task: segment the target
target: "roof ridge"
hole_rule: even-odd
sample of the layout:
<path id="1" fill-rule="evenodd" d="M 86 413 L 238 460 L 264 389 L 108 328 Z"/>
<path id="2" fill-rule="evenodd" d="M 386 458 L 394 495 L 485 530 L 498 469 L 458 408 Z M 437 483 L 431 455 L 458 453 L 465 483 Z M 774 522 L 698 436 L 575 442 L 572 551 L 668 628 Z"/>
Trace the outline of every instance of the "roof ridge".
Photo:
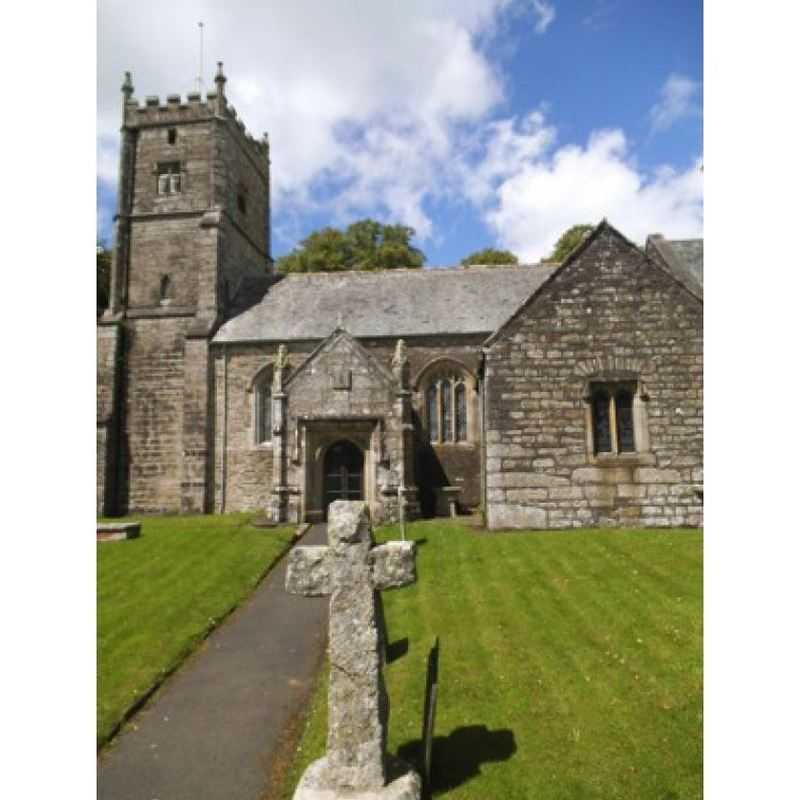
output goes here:
<path id="1" fill-rule="evenodd" d="M 377 270 L 340 270 L 284 273 L 281 282 L 288 278 L 315 278 L 319 276 L 331 276 L 335 277 L 348 275 L 371 276 L 389 274 L 451 274 L 455 273 L 460 274 L 471 272 L 489 270 L 529 270 L 537 268 L 553 268 L 561 262 L 549 261 L 540 261 L 516 264 L 491 265 L 487 264 L 475 265 L 432 266 L 419 268 L 393 268 Z"/>

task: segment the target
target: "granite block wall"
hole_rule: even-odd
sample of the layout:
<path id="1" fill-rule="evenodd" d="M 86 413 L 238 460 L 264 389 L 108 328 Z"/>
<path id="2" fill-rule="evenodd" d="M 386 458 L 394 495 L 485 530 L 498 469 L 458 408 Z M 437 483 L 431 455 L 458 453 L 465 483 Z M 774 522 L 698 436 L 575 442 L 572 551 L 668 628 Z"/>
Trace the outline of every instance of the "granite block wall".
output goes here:
<path id="1" fill-rule="evenodd" d="M 122 495 L 128 500 L 122 510 L 149 512 L 173 512 L 181 509 L 182 444 L 184 398 L 184 339 L 192 318 L 178 318 L 133 319 L 126 322 L 125 370 L 126 386 L 122 450 L 127 464 L 127 475 Z"/>
<path id="2" fill-rule="evenodd" d="M 96 506 L 96 514 L 101 515 L 113 513 L 115 499 L 118 444 L 118 415 L 117 406 L 119 389 L 122 330 L 118 324 L 98 326 L 96 339 L 97 355 L 96 363 L 97 367 L 97 397 Z"/>
<path id="3" fill-rule="evenodd" d="M 254 383 L 263 369 L 268 369 L 274 361 L 278 346 L 277 342 L 214 346 L 214 506 L 217 511 L 263 509 L 269 507 L 273 487 L 283 480 L 296 481 L 291 464 L 284 478 L 274 475 L 273 442 L 256 443 Z M 418 485 L 426 503 L 426 512 L 433 513 L 433 487 L 448 485 L 463 486 L 462 501 L 466 508 L 480 503 L 480 441 L 432 446 L 427 445 L 424 431 L 420 429 L 421 393 L 414 390 L 426 367 L 447 356 L 476 374 L 481 358 L 480 344 L 484 336 L 465 337 L 422 337 L 406 340 L 411 382 L 411 423 L 415 424 L 414 436 L 405 448 L 410 454 L 410 476 L 407 481 Z M 286 446 L 291 446 L 295 428 L 294 418 L 299 415 L 341 417 L 370 414 L 388 420 L 386 442 L 387 450 L 396 451 L 400 446 L 400 433 L 392 430 L 396 399 L 365 373 L 354 370 L 352 391 L 336 393 L 329 385 L 329 375 L 335 364 L 320 363 L 313 374 L 289 386 L 286 411 Z M 373 358 L 389 372 L 397 339 L 366 339 L 358 342 Z M 291 342 L 289 346 L 289 376 L 300 366 L 319 342 Z M 478 414 L 477 396 L 473 401 Z"/>
<path id="4" fill-rule="evenodd" d="M 491 527 L 565 528 L 591 526 L 702 526 L 702 506 L 696 491 L 703 481 L 703 354 L 702 303 L 606 224 L 602 226 L 579 255 L 543 286 L 536 298 L 502 329 L 488 347 L 486 359 L 486 485 L 487 523 Z M 635 400 L 642 425 L 635 453 L 594 454 L 588 394 L 592 380 L 629 379 L 634 375 L 640 396 Z"/>

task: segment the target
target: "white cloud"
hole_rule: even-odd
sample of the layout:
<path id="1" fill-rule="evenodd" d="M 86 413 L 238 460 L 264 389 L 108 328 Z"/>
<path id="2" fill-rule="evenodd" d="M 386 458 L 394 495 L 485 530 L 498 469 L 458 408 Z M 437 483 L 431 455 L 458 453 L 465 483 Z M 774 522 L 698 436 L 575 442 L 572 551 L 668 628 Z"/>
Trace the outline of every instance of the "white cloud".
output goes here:
<path id="1" fill-rule="evenodd" d="M 553 5 L 545 0 L 532 0 L 534 8 L 534 12 L 536 17 L 535 29 L 538 34 L 543 34 L 554 20 L 556 15 L 555 9 Z"/>
<path id="2" fill-rule="evenodd" d="M 594 132 L 585 147 L 572 144 L 534 154 L 516 161 L 513 171 L 497 182 L 492 195 L 495 199 L 484 207 L 484 220 L 495 231 L 500 245 L 512 250 L 525 260 L 533 261 L 548 255 L 561 233 L 574 224 L 585 223 L 595 224 L 605 217 L 633 240 L 643 243 L 648 233 L 660 232 L 669 238 L 702 236 L 702 177 L 699 160 L 681 173 L 665 166 L 652 175 L 642 173 L 627 156 L 627 141 L 621 129 Z M 503 130 L 505 139 L 518 135 L 524 140 L 530 135 L 523 130 L 519 134 Z"/>
<path id="3" fill-rule="evenodd" d="M 677 121 L 685 117 L 699 115 L 700 111 L 698 101 L 700 83 L 682 75 L 672 73 L 661 88 L 660 99 L 650 110 L 651 129 L 654 133 L 667 130 Z"/>
<path id="4" fill-rule="evenodd" d="M 471 158 L 466 158 L 460 165 L 465 195 L 474 203 L 483 205 L 493 197 L 499 181 L 509 178 L 523 168 L 526 163 L 543 155 L 545 151 L 555 140 L 556 132 L 554 127 L 546 125 L 544 111 L 538 110 L 530 113 L 518 123 L 515 118 L 503 119 L 487 124 L 482 132 L 482 137 L 478 145 L 480 152 Z"/>
<path id="5" fill-rule="evenodd" d="M 407 0 L 403 3 L 321 3 L 316 0 L 254 4 L 245 0 L 232 0 L 224 7 L 209 0 L 175 0 L 167 17 L 156 0 L 143 0 L 134 6 L 121 0 L 100 0 L 98 34 L 98 178 L 107 190 L 116 182 L 122 74 L 131 69 L 137 97 L 195 90 L 198 57 L 197 20 L 205 21 L 205 82 L 210 86 L 216 59 L 224 58 L 229 98 L 254 136 L 269 131 L 273 157 L 273 201 L 282 223 L 275 233 L 289 244 L 300 231 L 298 224 L 310 210 L 339 225 L 366 214 L 412 225 L 423 240 L 437 238 L 429 208 L 440 199 L 476 207 L 501 244 L 529 260 L 546 255 L 562 231 L 576 222 L 596 222 L 604 215 L 635 239 L 657 230 L 668 236 L 696 235 L 702 223 L 702 189 L 699 171 L 663 169 L 648 177 L 632 163 L 622 131 L 597 132 L 584 147 L 566 144 L 556 149 L 557 132 L 541 108 L 520 117 L 497 119 L 497 110 L 505 100 L 503 77 L 483 49 L 505 14 L 533 8 L 544 31 L 556 14 L 551 3 L 522 0 Z M 662 103 L 681 94 L 675 80 L 665 86 Z"/>
<path id="6" fill-rule="evenodd" d="M 382 207 L 387 215 L 415 225 L 423 235 L 431 232 L 431 223 L 423 208 L 423 181 L 431 177 L 431 163 L 448 161 L 457 127 L 484 118 L 504 97 L 503 82 L 495 67 L 476 44 L 478 37 L 490 35 L 503 12 L 519 0 L 406 0 L 402 3 L 321 3 L 316 0 L 262 3 L 234 0 L 225 4 L 175 0 L 167 16 L 157 0 L 144 0 L 134 5 L 117 0 L 100 0 L 98 34 L 98 159 L 101 181 L 114 181 L 120 110 L 120 84 L 124 70 L 132 70 L 137 97 L 195 90 L 199 55 L 198 20 L 205 21 L 205 85 L 210 87 L 216 59 L 223 59 L 228 77 L 227 95 L 254 136 L 269 131 L 273 154 L 273 196 L 277 207 L 305 209 L 312 202 L 311 185 L 329 174 L 348 181 L 335 206 L 342 214 L 357 207 Z"/>
<path id="7" fill-rule="evenodd" d="M 97 176 L 99 180 L 109 185 L 115 184 L 117 179 L 119 163 L 119 147 L 118 136 L 98 135 L 96 145 L 96 166 Z"/>

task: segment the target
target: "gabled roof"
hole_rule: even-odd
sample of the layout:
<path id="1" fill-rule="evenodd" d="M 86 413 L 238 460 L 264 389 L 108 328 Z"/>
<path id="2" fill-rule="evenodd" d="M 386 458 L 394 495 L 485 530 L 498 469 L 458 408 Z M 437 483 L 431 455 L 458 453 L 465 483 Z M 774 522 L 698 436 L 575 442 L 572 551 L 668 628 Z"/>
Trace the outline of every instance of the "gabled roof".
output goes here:
<path id="1" fill-rule="evenodd" d="M 284 383 L 284 388 L 287 388 L 302 374 L 323 354 L 331 351 L 343 344 L 374 373 L 378 375 L 387 386 L 394 386 L 395 382 L 393 374 L 370 354 L 349 332 L 341 327 L 338 327 L 316 347 L 312 351 L 290 375 Z"/>
<path id="2" fill-rule="evenodd" d="M 564 261 L 553 270 L 548 278 L 535 288 L 533 292 L 520 303 L 515 310 L 484 343 L 484 347 L 490 347 L 526 307 L 530 305 L 555 275 L 565 269 L 588 249 L 603 231 L 608 230 L 632 248 L 640 253 L 643 260 L 649 262 L 668 274 L 702 302 L 702 284 L 698 295 L 696 288 L 690 287 L 659 259 L 651 256 L 617 230 L 604 218 L 589 234 L 584 237 L 580 244 L 571 251 Z M 702 271 L 702 240 L 698 240 L 700 244 L 700 263 Z M 653 237 L 648 237 L 648 245 Z"/>
<path id="3" fill-rule="evenodd" d="M 403 337 L 442 334 L 489 334 L 500 326 L 514 309 L 554 272 L 557 264 L 539 264 L 521 266 L 473 267 L 418 269 L 399 269 L 376 272 L 353 272 L 294 274 L 286 276 L 272 286 L 259 303 L 223 324 L 214 338 L 214 342 L 234 342 L 312 340 L 325 339 L 337 326 L 345 326 L 353 337 Z"/>
<path id="4" fill-rule="evenodd" d="M 683 285 L 698 298 L 703 299 L 703 239 L 679 240 L 666 240 L 661 234 L 653 234 L 647 238 L 646 249 L 647 255 L 655 259 L 663 266 Z"/>

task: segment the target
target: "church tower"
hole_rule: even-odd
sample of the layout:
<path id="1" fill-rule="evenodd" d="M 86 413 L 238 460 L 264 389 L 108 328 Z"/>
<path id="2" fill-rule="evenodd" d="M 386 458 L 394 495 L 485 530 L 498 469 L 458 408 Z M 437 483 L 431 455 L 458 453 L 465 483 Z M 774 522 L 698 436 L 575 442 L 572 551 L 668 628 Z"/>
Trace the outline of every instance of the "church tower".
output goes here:
<path id="1" fill-rule="evenodd" d="M 168 95 L 165 102 L 149 96 L 141 106 L 134 98 L 130 73 L 126 73 L 123 88 L 119 179 L 109 308 L 98 324 L 98 513 L 185 511 L 202 512 L 210 508 L 209 474 L 212 455 L 209 342 L 219 325 L 243 302 L 243 289 L 267 280 L 273 268 L 270 250 L 269 148 L 266 135 L 259 141 L 248 134 L 225 95 L 226 78 L 219 62 L 214 91 L 189 93 L 184 102 L 180 95 Z"/>

